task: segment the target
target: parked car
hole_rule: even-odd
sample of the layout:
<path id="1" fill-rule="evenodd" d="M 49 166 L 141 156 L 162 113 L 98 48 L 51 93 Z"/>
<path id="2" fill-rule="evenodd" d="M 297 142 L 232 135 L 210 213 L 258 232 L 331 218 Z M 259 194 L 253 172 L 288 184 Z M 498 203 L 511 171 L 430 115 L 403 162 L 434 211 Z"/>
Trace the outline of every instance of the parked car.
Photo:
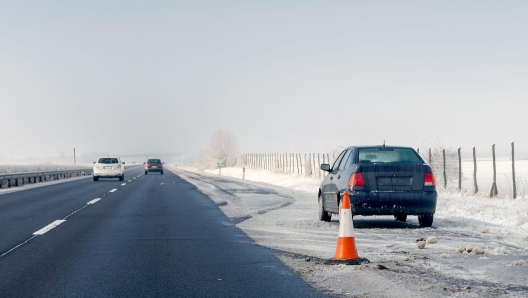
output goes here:
<path id="1" fill-rule="evenodd" d="M 106 157 L 99 157 L 95 163 L 94 161 L 93 172 L 93 181 L 97 181 L 101 178 L 119 178 L 120 182 L 124 180 L 124 166 L 125 162 L 121 162 L 120 157 L 113 157 L 110 156 Z"/>
<path id="2" fill-rule="evenodd" d="M 163 174 L 163 165 L 164 163 L 159 159 L 148 159 L 148 160 L 145 164 L 145 175 L 146 175 L 150 172 L 159 172 L 162 176 Z"/>
<path id="3" fill-rule="evenodd" d="M 319 220 L 324 221 L 330 221 L 332 214 L 339 214 L 344 191 L 348 191 L 353 215 L 393 215 L 396 220 L 405 222 L 408 215 L 417 215 L 420 226 L 427 227 L 432 226 L 437 200 L 437 196 L 435 180 L 431 168 L 412 147 L 384 146 L 354 146 L 346 148 L 337 158 L 331 168 L 329 164 L 321 164 L 320 168 L 328 173 L 320 185 L 318 196 L 319 211 Z"/>

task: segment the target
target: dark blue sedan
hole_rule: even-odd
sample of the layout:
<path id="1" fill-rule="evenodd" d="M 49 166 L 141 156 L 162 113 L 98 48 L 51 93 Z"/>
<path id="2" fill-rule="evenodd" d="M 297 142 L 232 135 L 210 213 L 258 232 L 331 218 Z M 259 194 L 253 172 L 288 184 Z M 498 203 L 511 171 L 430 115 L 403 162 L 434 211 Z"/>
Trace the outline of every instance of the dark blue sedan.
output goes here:
<path id="1" fill-rule="evenodd" d="M 319 220 L 324 221 L 330 221 L 332 214 L 339 214 L 343 193 L 348 190 L 353 215 L 393 215 L 396 220 L 404 222 L 408 215 L 417 215 L 420 226 L 425 227 L 431 227 L 436 208 L 437 196 L 434 176 L 430 167 L 413 148 L 408 147 L 384 146 L 353 146 L 345 149 L 335 161 L 332 167 L 328 164 L 321 164 L 321 169 L 328 172 L 320 186 L 318 195 L 319 211 Z"/>

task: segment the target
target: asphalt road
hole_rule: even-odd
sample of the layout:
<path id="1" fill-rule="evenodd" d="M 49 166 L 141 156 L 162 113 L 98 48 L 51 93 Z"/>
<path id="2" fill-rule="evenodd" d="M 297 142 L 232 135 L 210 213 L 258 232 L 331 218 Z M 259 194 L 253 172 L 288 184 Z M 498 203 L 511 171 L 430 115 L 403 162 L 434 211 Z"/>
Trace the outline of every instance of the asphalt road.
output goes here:
<path id="1" fill-rule="evenodd" d="M 142 167 L 126 168 L 124 183 L 114 179 L 102 179 L 95 183 L 89 178 L 0 195 L 0 296 L 5 297 L 324 297 L 322 293 L 316 291 L 276 258 L 270 250 L 257 245 L 231 222 L 208 197 L 173 173 L 142 175 Z"/>

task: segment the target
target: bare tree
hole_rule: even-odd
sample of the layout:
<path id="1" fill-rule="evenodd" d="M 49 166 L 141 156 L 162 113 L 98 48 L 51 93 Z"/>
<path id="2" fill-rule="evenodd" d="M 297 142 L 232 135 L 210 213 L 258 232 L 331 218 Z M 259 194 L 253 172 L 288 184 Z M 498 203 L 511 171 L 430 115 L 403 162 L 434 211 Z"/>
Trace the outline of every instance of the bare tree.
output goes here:
<path id="1" fill-rule="evenodd" d="M 200 151 L 198 160 L 200 164 L 205 168 L 212 168 L 216 167 L 217 162 L 225 163 L 225 166 L 234 166 L 236 162 L 236 158 L 239 152 L 237 140 L 231 132 L 220 129 L 214 131 L 212 136 L 207 145 Z"/>

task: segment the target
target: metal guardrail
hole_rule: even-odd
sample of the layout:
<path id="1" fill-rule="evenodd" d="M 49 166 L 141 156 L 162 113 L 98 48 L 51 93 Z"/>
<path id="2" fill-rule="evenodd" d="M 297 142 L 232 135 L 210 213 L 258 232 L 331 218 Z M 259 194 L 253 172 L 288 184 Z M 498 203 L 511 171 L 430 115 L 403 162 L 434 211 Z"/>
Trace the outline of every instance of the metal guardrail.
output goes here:
<path id="1" fill-rule="evenodd" d="M 43 182 L 53 181 L 75 177 L 88 176 L 93 174 L 93 169 L 87 168 L 88 169 L 66 170 L 52 171 L 30 172 L 20 173 L 0 174 L 0 189 L 4 189 L 13 187 L 22 186 L 28 184 L 33 184 Z"/>

